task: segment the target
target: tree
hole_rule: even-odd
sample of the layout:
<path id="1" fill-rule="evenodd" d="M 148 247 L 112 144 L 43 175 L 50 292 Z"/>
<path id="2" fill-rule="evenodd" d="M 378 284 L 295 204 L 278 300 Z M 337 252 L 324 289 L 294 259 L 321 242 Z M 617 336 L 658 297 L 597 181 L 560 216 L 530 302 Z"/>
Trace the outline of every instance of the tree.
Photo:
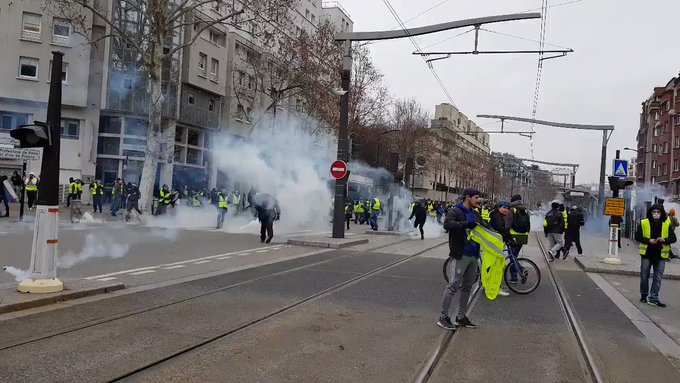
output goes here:
<path id="1" fill-rule="evenodd" d="M 167 128 L 176 117 L 176 111 L 164 114 L 164 104 L 172 104 L 168 98 L 171 88 L 168 84 L 179 80 L 172 78 L 172 64 L 183 50 L 193 44 L 203 32 L 219 26 L 234 30 L 247 31 L 253 39 L 271 40 L 276 33 L 276 29 L 271 20 L 285 19 L 296 4 L 296 0 L 236 0 L 232 1 L 210 0 L 113 0 L 113 9 L 107 9 L 107 1 L 77 0 L 63 0 L 57 1 L 45 0 L 45 8 L 51 14 L 67 21 L 74 27 L 74 32 L 85 36 L 93 43 L 111 38 L 113 45 L 123 45 L 134 55 L 140 71 L 140 78 L 148 88 L 148 125 L 145 157 L 140 184 L 140 189 L 145 209 L 149 208 L 152 199 L 155 180 L 163 140 L 174 141 L 174 132 Z M 93 33 L 97 23 L 102 23 L 107 31 L 103 34 Z M 174 154 L 169 144 L 165 149 L 165 157 L 171 159 Z M 83 12 L 92 12 L 96 23 L 90 23 Z"/>

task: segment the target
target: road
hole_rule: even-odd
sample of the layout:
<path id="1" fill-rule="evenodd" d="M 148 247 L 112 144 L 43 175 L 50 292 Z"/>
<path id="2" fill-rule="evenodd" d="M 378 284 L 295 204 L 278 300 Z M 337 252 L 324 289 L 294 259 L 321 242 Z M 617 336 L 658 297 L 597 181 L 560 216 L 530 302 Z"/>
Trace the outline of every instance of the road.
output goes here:
<path id="1" fill-rule="evenodd" d="M 578 342 L 584 342 L 594 354 L 595 365 L 609 382 L 680 382 L 680 371 L 640 332 L 613 301 L 571 261 L 555 261 L 551 270 L 561 283 L 585 335 L 576 337 L 561 305 L 547 265 L 535 240 L 523 253 L 539 265 L 543 278 L 537 290 L 527 296 L 514 294 L 489 301 L 483 293 L 475 296 L 468 316 L 479 325 L 478 329 L 460 329 L 451 336 L 435 325 L 444 284 L 440 268 L 448 253 L 445 239 L 416 240 L 406 237 L 377 236 L 368 244 L 341 250 L 305 248 L 285 245 L 282 238 L 269 245 L 261 245 L 255 235 L 196 230 L 153 233 L 158 229 L 90 228 L 86 230 L 64 230 L 65 246 L 82 249 L 89 235 L 110 235 L 130 244 L 129 254 L 120 258 L 94 258 L 66 270 L 73 277 L 117 278 L 140 288 L 90 299 L 24 317 L 0 318 L 0 381 L 65 382 L 83 381 L 180 382 L 224 381 L 229 382 L 413 382 L 429 368 L 428 381 L 509 382 L 590 382 L 592 371 Z M 438 360 L 430 366 L 430 355 L 443 344 Z M 138 237 L 159 237 L 149 243 L 136 241 Z M 17 238 L 5 244 L 19 247 Z"/>

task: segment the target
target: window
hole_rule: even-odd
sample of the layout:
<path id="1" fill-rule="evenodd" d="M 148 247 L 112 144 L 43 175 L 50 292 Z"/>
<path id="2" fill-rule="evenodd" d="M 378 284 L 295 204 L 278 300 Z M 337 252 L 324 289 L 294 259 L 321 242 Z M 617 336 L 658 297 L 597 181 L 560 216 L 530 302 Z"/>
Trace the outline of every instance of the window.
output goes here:
<path id="1" fill-rule="evenodd" d="M 215 100 L 211 99 L 209 99 L 208 108 L 209 111 L 215 111 Z"/>
<path id="2" fill-rule="evenodd" d="M 669 149 L 669 147 L 668 142 L 665 142 L 663 146 L 663 153 L 668 153 Z"/>
<path id="3" fill-rule="evenodd" d="M 62 66 L 62 73 L 61 80 L 63 84 L 68 84 L 68 68 L 69 64 L 63 61 Z M 47 82 L 51 81 L 52 66 L 52 62 L 50 59 L 49 65 L 48 78 Z"/>
<path id="4" fill-rule="evenodd" d="M 123 81 L 123 87 L 126 89 L 132 89 L 133 82 L 132 79 L 128 78 L 125 78 Z"/>
<path id="5" fill-rule="evenodd" d="M 61 138 L 78 139 L 79 137 L 79 127 L 80 121 L 73 119 L 61 119 Z"/>
<path id="6" fill-rule="evenodd" d="M 667 133 L 669 129 L 668 122 L 665 122 L 663 125 L 663 133 Z"/>
<path id="7" fill-rule="evenodd" d="M 119 137 L 112 137 L 98 136 L 97 152 L 98 154 L 113 155 L 119 155 L 120 147 L 120 141 L 121 141 Z"/>
<path id="8" fill-rule="evenodd" d="M 662 166 L 662 174 L 665 175 L 667 174 L 667 163 L 663 163 Z"/>
<path id="9" fill-rule="evenodd" d="M 656 177 L 652 176 L 654 177 L 651 177 L 651 183 L 656 183 Z"/>
<path id="10" fill-rule="evenodd" d="M 38 79 L 38 63 L 39 63 L 38 59 L 27 57 L 20 57 L 19 70 L 19 77 L 29 79 Z"/>
<path id="11" fill-rule="evenodd" d="M 214 30 L 210 30 L 209 33 L 209 40 L 214 44 L 221 46 L 225 46 L 225 35 L 219 32 Z"/>
<path id="12" fill-rule="evenodd" d="M 55 18 L 53 22 L 52 37 L 52 43 L 60 45 L 69 45 L 70 41 L 71 31 L 71 26 L 66 20 L 60 19 Z"/>
<path id="13" fill-rule="evenodd" d="M 673 117 L 674 125 L 679 126 L 680 124 L 680 115 L 674 115 Z"/>
<path id="14" fill-rule="evenodd" d="M 211 65 L 210 72 L 211 76 L 215 79 L 217 79 L 218 75 L 219 66 L 219 62 L 218 60 L 213 58 L 212 60 L 211 58 Z"/>
<path id="15" fill-rule="evenodd" d="M 199 53 L 199 60 L 198 64 L 199 72 L 203 72 L 203 74 L 205 73 L 207 64 L 207 55 L 203 54 L 204 53 Z"/>
<path id="16" fill-rule="evenodd" d="M 22 29 L 21 38 L 25 39 L 32 40 L 40 41 L 41 35 L 41 15 L 32 13 L 24 12 L 23 17 Z"/>
<path id="17" fill-rule="evenodd" d="M 121 130 L 122 122 L 121 118 L 117 117 L 103 116 L 100 119 L 99 133 L 120 134 Z"/>
<path id="18" fill-rule="evenodd" d="M 680 171 L 680 160 L 678 159 L 674 159 L 673 166 L 673 170 L 676 171 Z"/>
<path id="19" fill-rule="evenodd" d="M 657 145 L 655 144 L 653 144 L 652 148 L 652 152 L 655 153 L 657 152 Z"/>
<path id="20" fill-rule="evenodd" d="M 239 85 L 244 85 L 245 81 L 245 73 L 243 72 L 239 72 Z"/>
<path id="21" fill-rule="evenodd" d="M 0 130 L 10 130 L 19 126 L 27 124 L 28 118 L 28 114 L 21 114 L 17 113 L 0 111 Z"/>
<path id="22" fill-rule="evenodd" d="M 248 76 L 248 89 L 253 89 L 255 82 L 255 80 L 253 76 Z"/>
<path id="23" fill-rule="evenodd" d="M 652 164 L 650 165 L 652 165 L 652 169 L 655 169 L 656 167 L 656 160 L 652 160 Z"/>
<path id="24" fill-rule="evenodd" d="M 132 136 L 147 137 L 147 124 L 146 120 L 139 119 L 133 118 L 125 118 L 125 136 Z"/>
<path id="25" fill-rule="evenodd" d="M 189 104 L 194 105 L 195 103 L 195 96 L 193 94 L 189 94 L 188 98 L 188 102 Z"/>

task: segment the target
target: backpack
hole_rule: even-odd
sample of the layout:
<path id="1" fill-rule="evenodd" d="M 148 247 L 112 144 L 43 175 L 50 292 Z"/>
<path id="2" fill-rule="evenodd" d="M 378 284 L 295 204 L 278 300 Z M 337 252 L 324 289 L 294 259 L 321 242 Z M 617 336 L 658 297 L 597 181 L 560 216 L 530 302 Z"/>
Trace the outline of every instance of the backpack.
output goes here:
<path id="1" fill-rule="evenodd" d="M 522 209 L 514 209 L 514 215 L 512 225 L 513 230 L 519 233 L 528 233 L 530 230 L 530 217 L 526 210 Z"/>
<path id="2" fill-rule="evenodd" d="M 563 227 L 564 219 L 564 217 L 562 213 L 558 210 L 552 210 L 546 215 L 545 219 L 547 223 L 547 227 L 551 229 L 557 227 Z"/>

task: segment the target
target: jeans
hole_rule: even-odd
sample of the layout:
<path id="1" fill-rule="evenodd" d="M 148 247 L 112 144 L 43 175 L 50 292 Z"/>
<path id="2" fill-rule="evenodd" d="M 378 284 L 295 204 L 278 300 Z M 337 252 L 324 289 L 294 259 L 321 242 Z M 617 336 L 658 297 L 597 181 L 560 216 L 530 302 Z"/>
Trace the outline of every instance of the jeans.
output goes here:
<path id="1" fill-rule="evenodd" d="M 565 235 L 565 245 L 564 249 L 568 252 L 572 245 L 573 242 L 575 244 L 579 255 L 583 253 L 580 240 L 580 231 L 567 231 Z M 620 238 L 619 236 L 619 240 L 620 242 Z"/>
<path id="2" fill-rule="evenodd" d="M 561 249 L 563 247 L 564 243 L 564 239 L 562 234 L 560 233 L 548 233 L 548 237 L 550 245 L 550 247 L 549 251 L 553 254 L 557 254 L 557 251 Z"/>
<path id="3" fill-rule="evenodd" d="M 660 260 L 656 262 L 652 262 L 649 258 L 643 257 L 641 259 L 641 274 L 640 293 L 642 297 L 648 297 L 648 300 L 653 301 L 659 301 L 659 294 L 661 283 L 666 261 Z M 653 269 L 652 282 L 651 291 L 649 288 L 650 269 Z"/>
<path id="4" fill-rule="evenodd" d="M 374 210 L 371 212 L 370 219 L 370 224 L 373 229 L 376 230 L 378 229 L 378 216 L 379 212 L 378 210 Z"/>
<path id="5" fill-rule="evenodd" d="M 102 210 L 102 202 L 103 196 L 101 195 L 94 195 L 93 198 L 93 208 L 94 212 L 97 212 L 98 209 L 101 214 Z"/>
<path id="6" fill-rule="evenodd" d="M 511 278 L 511 279 L 516 280 L 518 277 L 517 269 L 520 265 L 515 263 L 513 259 L 514 259 L 518 258 L 523 245 L 519 244 L 517 244 L 508 249 L 513 252 L 514 258 L 509 258 L 509 262 L 507 266 L 506 267 L 510 268 Z"/>
<path id="7" fill-rule="evenodd" d="M 228 209 L 226 208 L 218 208 L 217 219 L 217 229 L 221 229 L 223 226 L 224 218 L 228 211 Z"/>
<path id="8" fill-rule="evenodd" d="M 448 317 L 451 305 L 456 292 L 460 291 L 458 311 L 458 318 L 462 318 L 466 316 L 467 309 L 472 287 L 476 279 L 478 268 L 477 258 L 463 255 L 461 259 L 453 259 L 450 263 L 450 267 L 448 271 L 450 281 L 444 292 L 441 313 L 441 318 Z"/>

